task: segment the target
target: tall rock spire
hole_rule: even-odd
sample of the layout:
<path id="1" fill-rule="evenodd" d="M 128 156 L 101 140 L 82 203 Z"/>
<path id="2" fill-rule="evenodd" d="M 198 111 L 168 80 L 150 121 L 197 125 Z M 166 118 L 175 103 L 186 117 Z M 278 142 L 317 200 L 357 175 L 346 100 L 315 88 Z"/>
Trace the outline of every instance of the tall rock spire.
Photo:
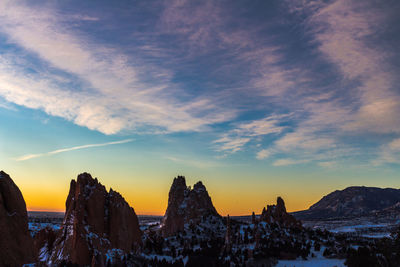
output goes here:
<path id="1" fill-rule="evenodd" d="M 230 217 L 228 213 L 227 218 L 226 228 L 225 243 L 225 249 L 228 253 L 231 249 L 231 244 L 232 246 L 231 238 L 232 232 L 231 234 L 232 229 L 231 228 Z"/>
<path id="2" fill-rule="evenodd" d="M 205 187 L 201 181 L 197 182 L 192 189 L 186 186 L 186 181 L 184 176 L 179 176 L 174 179 L 169 193 L 168 206 L 163 219 L 162 230 L 163 235 L 167 236 L 183 230 L 185 224 L 190 222 L 195 223 L 199 222 L 202 218 L 204 216 L 212 215 L 220 217 L 213 205 L 210 197 Z"/>
<path id="3" fill-rule="evenodd" d="M 301 228 L 301 222 L 295 219 L 295 217 L 290 214 L 287 213 L 284 201 L 281 197 L 277 197 L 277 204 L 275 205 L 267 205 L 267 209 L 266 210 L 264 206 L 262 213 L 260 217 L 260 221 L 264 221 L 268 223 L 276 223 L 284 227 L 288 227 Z"/>
<path id="4" fill-rule="evenodd" d="M 252 213 L 252 224 L 254 224 L 255 226 L 256 222 L 256 217 L 254 211 Z"/>
<path id="5" fill-rule="evenodd" d="M 51 257 L 52 263 L 58 263 L 64 261 L 75 264 L 83 265 L 87 265 L 91 264 L 92 260 L 96 258 L 96 262 L 105 257 L 104 253 L 109 249 L 117 248 L 127 252 L 131 251 L 136 245 L 141 243 L 141 232 L 139 228 L 138 219 L 134 211 L 119 193 L 111 189 L 108 193 L 105 188 L 97 179 L 93 179 L 89 173 L 81 173 L 76 180 L 71 181 L 69 194 L 66 203 L 66 212 L 61 230 L 57 237 Z"/>

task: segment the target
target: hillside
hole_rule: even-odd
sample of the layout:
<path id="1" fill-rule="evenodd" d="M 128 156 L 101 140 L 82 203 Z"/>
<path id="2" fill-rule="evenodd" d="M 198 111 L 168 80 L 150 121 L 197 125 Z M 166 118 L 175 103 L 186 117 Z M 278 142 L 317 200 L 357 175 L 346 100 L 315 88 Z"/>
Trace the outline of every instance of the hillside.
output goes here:
<path id="1" fill-rule="evenodd" d="M 319 201 L 311 206 L 308 210 L 294 212 L 293 215 L 299 219 L 308 220 L 342 218 L 348 218 L 376 214 L 381 212 L 395 205 L 400 202 L 400 189 L 368 187 L 360 186 L 354 186 L 341 190 L 337 190 L 325 196 Z"/>

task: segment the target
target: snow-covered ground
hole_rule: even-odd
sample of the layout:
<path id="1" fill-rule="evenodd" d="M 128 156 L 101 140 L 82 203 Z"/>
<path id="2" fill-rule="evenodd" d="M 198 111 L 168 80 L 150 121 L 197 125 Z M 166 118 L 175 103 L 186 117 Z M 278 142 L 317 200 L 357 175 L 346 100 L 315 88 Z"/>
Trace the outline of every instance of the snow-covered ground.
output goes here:
<path id="1" fill-rule="evenodd" d="M 346 233 L 357 232 L 365 230 L 373 229 L 378 230 L 383 230 L 385 229 L 390 225 L 386 224 L 375 224 L 365 223 L 367 224 L 349 225 L 343 226 L 331 229 L 328 231 L 335 233 Z"/>
<path id="2" fill-rule="evenodd" d="M 338 234 L 345 233 L 350 235 L 368 238 L 390 238 L 391 232 L 396 229 L 399 225 L 400 221 L 394 220 L 396 221 L 385 222 L 373 220 L 359 219 L 354 219 L 352 220 L 347 220 L 313 221 L 306 221 L 303 225 L 310 228 L 315 229 L 327 230 L 333 233 Z"/>
<path id="3" fill-rule="evenodd" d="M 28 225 L 30 231 L 32 236 L 34 235 L 42 229 L 49 227 L 56 231 L 60 229 L 61 225 L 56 223 L 43 223 L 33 222 L 29 222 Z"/>
<path id="4" fill-rule="evenodd" d="M 314 257 L 310 257 L 309 256 L 307 260 L 300 259 L 292 260 L 279 260 L 276 266 L 277 267 L 345 267 L 344 262 L 346 261 L 343 259 L 330 259 L 326 258 L 322 255 L 325 248 L 321 247 L 320 251 L 316 251 L 312 249 L 310 254 L 312 253 L 316 256 Z"/>
<path id="5" fill-rule="evenodd" d="M 344 262 L 346 260 L 334 259 L 329 259 L 323 258 L 325 259 L 321 259 L 301 260 L 280 260 L 276 266 L 277 267 L 345 267 Z"/>

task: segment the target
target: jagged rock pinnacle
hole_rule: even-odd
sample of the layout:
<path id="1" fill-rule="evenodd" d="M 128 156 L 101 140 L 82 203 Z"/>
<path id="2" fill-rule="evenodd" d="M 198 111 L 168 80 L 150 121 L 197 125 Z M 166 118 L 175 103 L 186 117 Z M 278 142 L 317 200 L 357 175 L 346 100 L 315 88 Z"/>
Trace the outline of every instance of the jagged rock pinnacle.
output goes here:
<path id="1" fill-rule="evenodd" d="M 174 179 L 169 193 L 168 206 L 163 219 L 162 229 L 163 235 L 170 235 L 175 233 L 184 229 L 184 224 L 190 221 L 194 223 L 200 221 L 203 216 L 213 215 L 220 217 L 213 205 L 210 197 L 205 187 L 201 181 L 197 182 L 192 189 L 186 185 L 186 181 L 184 176 L 179 176 Z"/>

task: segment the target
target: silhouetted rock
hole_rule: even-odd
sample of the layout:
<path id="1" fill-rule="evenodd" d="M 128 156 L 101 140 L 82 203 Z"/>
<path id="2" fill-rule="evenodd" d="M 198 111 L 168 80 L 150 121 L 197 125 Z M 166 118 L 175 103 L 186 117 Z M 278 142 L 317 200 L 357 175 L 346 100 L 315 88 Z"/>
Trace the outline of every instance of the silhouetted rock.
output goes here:
<path id="1" fill-rule="evenodd" d="M 177 176 L 174 180 L 169 193 L 168 206 L 163 219 L 162 229 L 163 235 L 170 235 L 183 230 L 186 223 L 191 223 L 196 224 L 204 217 L 211 215 L 220 217 L 213 205 L 210 197 L 204 185 L 200 181 L 194 185 L 193 189 L 186 186 L 185 176 Z"/>
<path id="2" fill-rule="evenodd" d="M 252 213 L 252 218 L 251 216 L 252 220 L 252 224 L 256 224 L 256 218 L 254 210 Z"/>
<path id="3" fill-rule="evenodd" d="M 230 223 L 230 217 L 228 214 L 227 218 L 226 229 L 225 240 L 224 249 L 226 252 L 230 252 L 232 243 L 231 239 L 232 233 L 232 231 Z"/>
<path id="4" fill-rule="evenodd" d="M 138 219 L 133 209 L 128 204 L 121 195 L 111 189 L 108 193 L 105 188 L 97 179 L 93 179 L 89 173 L 83 173 L 78 176 L 77 181 L 73 180 L 71 181 L 69 194 L 66 203 L 66 212 L 62 227 L 57 237 L 51 257 L 51 263 L 58 263 L 64 261 L 81 265 L 88 265 L 94 262 L 99 264 L 103 262 L 106 251 L 116 248 L 128 252 L 134 249 L 137 245 L 141 243 L 141 232 L 139 228 Z"/>
<path id="5" fill-rule="evenodd" d="M 284 227 L 292 227 L 296 228 L 301 227 L 301 222 L 295 219 L 295 217 L 287 213 L 284 201 L 281 197 L 277 197 L 277 204 L 275 205 L 267 205 L 267 209 L 266 210 L 264 206 L 262 213 L 260 217 L 260 221 L 263 221 L 269 223 L 276 223 Z"/>
<path id="6" fill-rule="evenodd" d="M 20 266 L 26 263 L 31 263 L 35 261 L 35 253 L 33 245 L 33 241 L 28 230 L 28 220 L 26 206 L 24 199 L 19 189 L 10 177 L 9 175 L 2 171 L 0 171 L 0 266 Z"/>
<path id="7" fill-rule="evenodd" d="M 385 188 L 385 189 L 373 187 L 353 186 L 342 190 L 337 190 L 325 196 L 319 201 L 311 206 L 308 210 L 293 213 L 297 218 L 307 220 L 337 218 L 348 218 L 361 216 L 379 212 L 394 205 L 400 201 L 400 189 Z"/>

